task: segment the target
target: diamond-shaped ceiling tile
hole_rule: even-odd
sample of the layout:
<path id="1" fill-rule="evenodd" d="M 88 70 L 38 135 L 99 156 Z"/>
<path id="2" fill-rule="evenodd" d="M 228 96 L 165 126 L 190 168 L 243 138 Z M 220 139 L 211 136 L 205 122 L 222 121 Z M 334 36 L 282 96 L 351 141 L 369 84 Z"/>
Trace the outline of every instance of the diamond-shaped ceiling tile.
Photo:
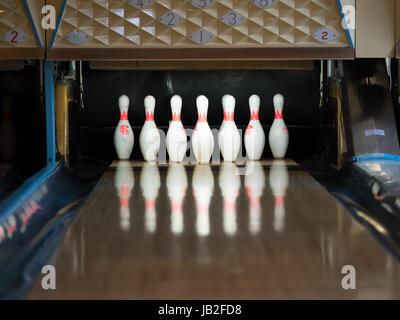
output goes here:
<path id="1" fill-rule="evenodd" d="M 93 18 L 94 16 L 94 9 L 92 8 L 84 8 L 86 9 L 81 9 L 79 12 L 90 18 Z"/>
<path id="2" fill-rule="evenodd" d="M 200 27 L 201 26 L 202 16 L 202 12 L 196 10 L 195 12 L 194 10 L 189 14 L 188 15 L 186 21 L 189 22 L 190 22 Z"/>
<path id="3" fill-rule="evenodd" d="M 109 35 L 97 35 L 99 36 L 95 36 L 94 39 L 108 46 L 110 43 L 109 39 Z"/>
<path id="4" fill-rule="evenodd" d="M 67 10 L 68 8 L 77 10 L 79 9 L 78 6 L 78 0 L 69 0 L 66 8 Z"/>
<path id="5" fill-rule="evenodd" d="M 125 34 L 125 30 L 124 26 L 119 26 L 121 27 L 111 27 L 110 29 L 115 32 L 122 36 L 126 35 Z"/>
<path id="6" fill-rule="evenodd" d="M 80 4 L 80 8 L 83 4 L 83 3 L 87 2 L 91 3 L 92 2 L 95 4 L 107 9 L 109 8 L 109 0 L 85 0 L 81 1 L 83 0 L 78 0 Z"/>
<path id="7" fill-rule="evenodd" d="M 287 7 L 291 8 L 295 8 L 295 4 L 296 0 L 278 0 L 282 3 L 280 4 L 284 4 Z"/>

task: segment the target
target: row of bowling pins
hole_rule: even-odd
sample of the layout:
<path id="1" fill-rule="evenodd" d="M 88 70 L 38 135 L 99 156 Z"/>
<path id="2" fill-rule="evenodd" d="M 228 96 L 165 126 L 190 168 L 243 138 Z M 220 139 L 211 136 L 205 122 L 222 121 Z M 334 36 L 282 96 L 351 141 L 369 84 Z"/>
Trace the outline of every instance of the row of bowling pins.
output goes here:
<path id="1" fill-rule="evenodd" d="M 196 222 L 197 233 L 201 236 L 209 235 L 210 229 L 209 207 L 214 191 L 214 177 L 210 166 L 204 165 L 195 167 L 192 179 L 192 187 L 197 209 Z M 223 227 L 226 235 L 233 235 L 237 232 L 236 200 L 240 193 L 241 183 L 240 176 L 235 174 L 236 166 L 228 163 L 221 166 L 218 182 L 224 202 L 223 217 Z M 188 181 L 185 167 L 181 164 L 172 164 L 168 169 L 166 185 L 171 203 L 171 231 L 175 234 L 183 233 L 183 203 L 187 194 Z M 260 202 L 265 186 L 265 173 L 263 167 L 258 162 L 250 162 L 246 167 L 246 173 L 244 181 L 249 204 L 249 231 L 253 234 L 260 233 L 262 208 Z M 145 226 L 147 231 L 151 233 L 155 232 L 157 221 L 155 204 L 161 184 L 160 174 L 157 165 L 150 163 L 143 165 L 140 176 L 140 185 L 146 205 L 145 216 Z M 269 176 L 269 182 L 275 201 L 273 227 L 278 232 L 283 231 L 285 214 L 284 199 L 289 181 L 289 177 L 285 162 L 276 159 L 272 164 Z M 134 186 L 134 173 L 128 162 L 122 161 L 118 163 L 115 178 L 115 187 L 120 199 L 120 226 L 123 231 L 130 231 L 131 217 L 129 202 Z"/>
<path id="2" fill-rule="evenodd" d="M 224 118 L 218 134 L 218 141 L 223 158 L 227 162 L 235 161 L 240 150 L 241 141 L 239 132 L 234 120 L 235 98 L 230 95 L 225 95 L 222 99 Z M 207 116 L 209 103 L 207 97 L 200 95 L 196 100 L 198 115 L 198 120 L 192 136 L 192 144 L 194 153 L 198 163 L 203 164 L 209 163 L 214 149 L 214 138 L 207 121 Z M 187 150 L 187 135 L 181 121 L 182 100 L 180 96 L 176 95 L 171 98 L 172 121 L 169 126 L 166 138 L 167 151 L 171 162 L 182 162 Z M 265 134 L 259 119 L 260 97 L 253 94 L 249 99 L 250 112 L 251 116 L 245 134 L 244 142 L 247 155 L 250 160 L 260 160 L 265 146 Z M 160 134 L 154 120 L 155 100 L 154 96 L 147 96 L 144 101 L 146 117 L 145 122 L 140 134 L 139 141 L 141 151 L 145 160 L 152 162 L 156 160 L 160 147 Z M 289 139 L 288 131 L 283 119 L 283 111 L 284 99 L 282 95 L 276 94 L 273 100 L 275 111 L 275 119 L 269 133 L 269 144 L 274 158 L 284 158 L 288 147 Z M 134 138 L 128 119 L 129 98 L 124 95 L 119 98 L 120 120 L 114 134 L 114 142 L 118 157 L 121 161 L 129 159 L 133 148 Z"/>

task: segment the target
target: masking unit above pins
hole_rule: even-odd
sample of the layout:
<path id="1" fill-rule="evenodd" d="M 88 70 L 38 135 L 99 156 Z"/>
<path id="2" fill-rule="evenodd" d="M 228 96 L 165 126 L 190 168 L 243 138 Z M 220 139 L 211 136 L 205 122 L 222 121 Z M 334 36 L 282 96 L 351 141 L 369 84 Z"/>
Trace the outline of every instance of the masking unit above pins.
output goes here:
<path id="1" fill-rule="evenodd" d="M 270 58 L 290 55 L 294 58 L 332 56 L 338 55 L 344 58 L 354 58 L 354 53 L 351 36 L 347 29 L 342 27 L 342 6 L 338 0 L 118 0 L 108 0 L 50 0 L 58 8 L 60 23 L 55 34 L 47 36 L 50 58 L 78 58 L 94 60 L 110 58 L 120 60 L 195 59 L 230 58 L 247 59 Z M 299 49 L 290 53 L 288 49 Z"/>
<path id="2" fill-rule="evenodd" d="M 44 58 L 45 54 L 45 30 L 40 26 L 41 16 L 41 10 L 45 4 L 45 0 L 0 0 L 0 59 L 19 59 Z"/>

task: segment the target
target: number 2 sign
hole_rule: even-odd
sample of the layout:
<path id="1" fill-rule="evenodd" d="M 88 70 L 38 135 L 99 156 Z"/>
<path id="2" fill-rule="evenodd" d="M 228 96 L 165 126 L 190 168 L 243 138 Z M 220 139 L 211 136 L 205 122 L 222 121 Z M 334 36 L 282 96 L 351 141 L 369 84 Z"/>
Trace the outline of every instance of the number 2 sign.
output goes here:
<path id="1" fill-rule="evenodd" d="M 26 40 L 27 37 L 25 33 L 22 31 L 18 29 L 14 29 L 9 31 L 3 35 L 3 40 L 11 44 L 16 45 L 20 44 L 21 43 Z"/>
<path id="2" fill-rule="evenodd" d="M 324 28 L 319 30 L 313 34 L 313 38 L 322 43 L 327 43 L 336 39 L 337 38 L 337 34 L 333 31 L 327 28 Z"/>

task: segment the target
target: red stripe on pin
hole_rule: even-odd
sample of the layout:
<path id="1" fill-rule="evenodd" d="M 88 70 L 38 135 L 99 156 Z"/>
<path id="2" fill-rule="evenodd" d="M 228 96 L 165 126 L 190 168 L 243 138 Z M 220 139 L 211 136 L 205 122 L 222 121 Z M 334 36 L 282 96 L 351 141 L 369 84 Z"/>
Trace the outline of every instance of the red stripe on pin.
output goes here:
<path id="1" fill-rule="evenodd" d="M 198 116 L 198 122 L 207 122 L 207 114 L 205 113 L 200 113 Z"/>
<path id="2" fill-rule="evenodd" d="M 259 111 L 257 111 L 253 110 L 251 113 L 250 121 L 251 120 L 259 120 Z"/>
<path id="3" fill-rule="evenodd" d="M 225 111 L 224 112 L 224 120 L 227 121 L 234 121 L 234 116 L 233 112 Z"/>
<path id="4" fill-rule="evenodd" d="M 146 112 L 146 117 L 145 121 L 154 121 L 154 113 L 152 112 Z"/>
<path id="5" fill-rule="evenodd" d="M 275 119 L 283 119 L 283 112 L 279 110 L 276 110 L 275 115 Z"/>
<path id="6" fill-rule="evenodd" d="M 181 115 L 178 111 L 177 113 L 173 113 L 172 116 L 172 121 L 181 121 Z"/>
<path id="7" fill-rule="evenodd" d="M 122 112 L 120 112 L 120 120 L 125 121 L 129 120 L 128 119 L 128 116 L 126 111 L 125 110 Z"/>

